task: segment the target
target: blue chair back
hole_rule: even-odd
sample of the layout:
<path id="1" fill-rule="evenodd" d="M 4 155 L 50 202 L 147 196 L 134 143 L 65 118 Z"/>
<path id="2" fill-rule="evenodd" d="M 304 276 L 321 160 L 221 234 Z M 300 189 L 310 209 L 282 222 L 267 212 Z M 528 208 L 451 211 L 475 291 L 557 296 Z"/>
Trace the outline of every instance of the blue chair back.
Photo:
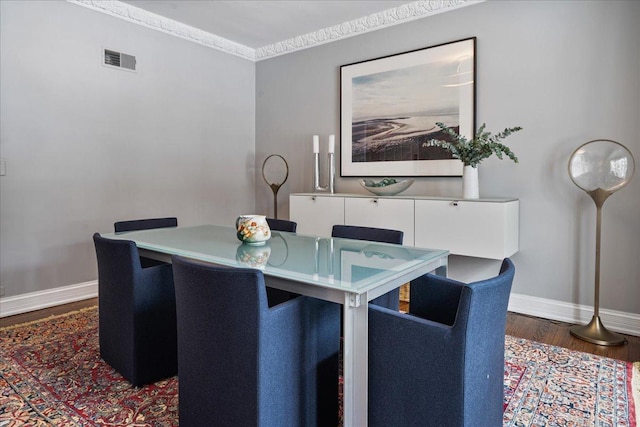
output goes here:
<path id="1" fill-rule="evenodd" d="M 381 228 L 367 227 L 348 225 L 334 225 L 332 229 L 332 237 L 345 238 L 395 244 L 403 244 L 403 232 L 398 230 L 385 229 Z"/>
<path id="2" fill-rule="evenodd" d="M 268 224 L 270 229 L 274 231 L 296 232 L 297 227 L 297 223 L 293 221 L 279 219 L 271 218 L 265 218 Z"/>
<path id="3" fill-rule="evenodd" d="M 114 222 L 114 232 L 122 232 L 152 229 L 160 228 L 177 227 L 177 218 L 173 217 L 168 217 L 164 218 L 157 218 L 133 220 Z"/>
<path id="4" fill-rule="evenodd" d="M 398 230 L 348 225 L 334 225 L 332 229 L 332 237 L 344 238 L 402 245 L 403 241 L 403 232 Z M 399 298 L 400 294 L 399 287 L 377 298 L 373 299 L 370 303 L 376 305 L 383 306 L 393 310 L 399 310 Z"/>

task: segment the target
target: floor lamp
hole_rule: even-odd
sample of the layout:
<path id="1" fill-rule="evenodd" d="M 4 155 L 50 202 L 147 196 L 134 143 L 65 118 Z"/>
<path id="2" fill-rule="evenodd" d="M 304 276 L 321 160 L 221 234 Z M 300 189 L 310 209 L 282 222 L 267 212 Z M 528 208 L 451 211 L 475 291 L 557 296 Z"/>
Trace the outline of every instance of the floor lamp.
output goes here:
<path id="1" fill-rule="evenodd" d="M 571 335 L 588 342 L 600 345 L 620 345 L 625 343 L 625 338 L 621 335 L 607 330 L 602 323 L 599 316 L 600 260 L 601 234 L 601 220 L 602 206 L 607 198 L 630 182 L 635 170 L 635 163 L 631 152 L 621 144 L 614 141 L 601 139 L 587 142 L 576 149 L 569 159 L 569 174 L 574 184 L 591 196 L 597 207 L 596 234 L 595 283 L 594 312 L 592 319 L 587 325 L 575 326 L 570 329 Z"/>

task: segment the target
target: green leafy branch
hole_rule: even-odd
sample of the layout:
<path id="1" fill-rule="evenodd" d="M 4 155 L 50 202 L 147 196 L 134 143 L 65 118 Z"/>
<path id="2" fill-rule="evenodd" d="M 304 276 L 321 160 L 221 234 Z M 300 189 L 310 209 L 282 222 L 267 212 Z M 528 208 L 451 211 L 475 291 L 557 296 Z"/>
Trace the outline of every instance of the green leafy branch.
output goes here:
<path id="1" fill-rule="evenodd" d="M 503 131 L 494 135 L 485 130 L 486 124 L 482 124 L 473 139 L 469 140 L 464 136 L 459 134 L 456 131 L 439 122 L 435 124 L 442 129 L 442 131 L 451 137 L 453 142 L 446 141 L 435 139 L 430 140 L 423 145 L 430 146 L 434 146 L 442 148 L 450 152 L 453 157 L 462 161 L 465 166 L 477 167 L 480 162 L 494 154 L 500 159 L 505 155 L 518 164 L 518 160 L 514 153 L 505 145 L 499 142 L 514 133 L 521 130 L 521 127 L 507 128 Z"/>

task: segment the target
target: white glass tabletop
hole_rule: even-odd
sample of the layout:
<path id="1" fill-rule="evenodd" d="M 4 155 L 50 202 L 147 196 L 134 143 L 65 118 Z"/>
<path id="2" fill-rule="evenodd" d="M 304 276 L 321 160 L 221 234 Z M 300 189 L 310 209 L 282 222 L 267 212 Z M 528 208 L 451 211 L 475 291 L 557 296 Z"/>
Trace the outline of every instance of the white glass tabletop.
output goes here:
<path id="1" fill-rule="evenodd" d="M 447 256 L 449 251 L 425 249 L 388 244 L 337 238 L 323 238 L 292 233 L 273 231 L 271 239 L 262 246 L 253 246 L 241 243 L 236 237 L 236 230 L 232 227 L 213 225 L 169 228 L 106 234 L 102 237 L 117 239 L 133 240 L 140 249 L 172 255 L 178 255 L 226 266 L 259 268 L 267 275 L 328 288 L 360 294 L 401 277 L 411 271 L 422 269 L 424 265 Z"/>

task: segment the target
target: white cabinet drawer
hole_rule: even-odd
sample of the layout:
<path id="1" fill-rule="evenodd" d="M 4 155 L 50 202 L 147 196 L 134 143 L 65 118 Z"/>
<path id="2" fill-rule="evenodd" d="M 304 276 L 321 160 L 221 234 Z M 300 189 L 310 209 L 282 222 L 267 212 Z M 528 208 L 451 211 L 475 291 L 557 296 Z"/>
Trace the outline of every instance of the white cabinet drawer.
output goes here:
<path id="1" fill-rule="evenodd" d="M 452 254 L 495 259 L 500 259 L 511 256 L 518 250 L 518 226 L 519 204 L 517 200 L 505 202 L 451 201 L 447 200 L 415 200 L 415 246 L 429 248 L 448 249 Z"/>

